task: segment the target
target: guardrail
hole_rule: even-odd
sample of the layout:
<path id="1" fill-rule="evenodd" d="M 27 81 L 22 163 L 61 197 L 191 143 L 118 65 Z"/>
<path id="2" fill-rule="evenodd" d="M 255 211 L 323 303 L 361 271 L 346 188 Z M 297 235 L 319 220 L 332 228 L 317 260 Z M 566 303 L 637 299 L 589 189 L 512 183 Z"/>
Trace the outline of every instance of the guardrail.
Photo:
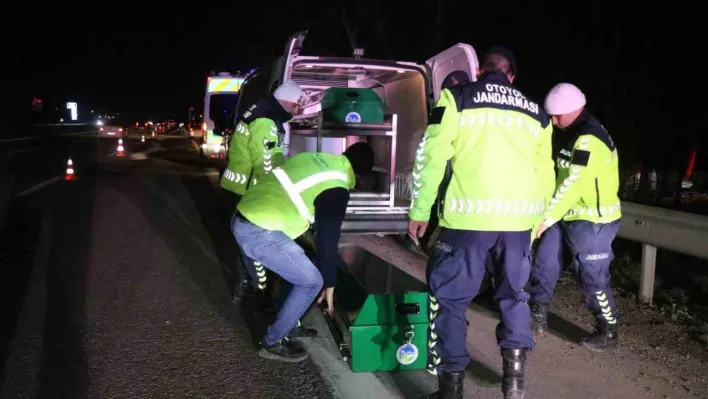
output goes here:
<path id="1" fill-rule="evenodd" d="M 618 237 L 642 244 L 642 251 L 640 285 L 639 297 L 641 301 L 651 304 L 653 300 L 657 249 L 660 248 L 708 260 L 708 216 L 699 215 L 662 208 L 622 201 L 622 218 Z M 411 179 L 409 175 L 396 175 L 396 196 L 410 199 Z"/>
<path id="2" fill-rule="evenodd" d="M 708 217 L 694 214 L 626 202 L 622 202 L 622 217 L 619 237 L 637 242 L 642 244 L 642 251 L 640 285 L 639 297 L 641 301 L 648 303 L 653 302 L 656 259 L 656 250 L 660 248 L 693 256 L 704 259 L 708 259 Z"/>

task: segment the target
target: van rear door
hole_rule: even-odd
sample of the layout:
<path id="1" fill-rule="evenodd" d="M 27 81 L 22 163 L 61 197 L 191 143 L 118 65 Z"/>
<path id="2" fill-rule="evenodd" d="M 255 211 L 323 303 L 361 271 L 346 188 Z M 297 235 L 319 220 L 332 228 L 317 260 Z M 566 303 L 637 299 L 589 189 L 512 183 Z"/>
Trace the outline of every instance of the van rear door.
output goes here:
<path id="1" fill-rule="evenodd" d="M 278 81 L 273 83 L 278 85 L 290 77 L 293 65 L 293 59 L 299 55 L 302 49 L 303 44 L 308 32 L 304 30 L 291 35 L 286 44 L 282 67 L 280 76 L 278 77 Z"/>
<path id="2" fill-rule="evenodd" d="M 476 72 L 480 66 L 476 52 L 472 46 L 464 43 L 459 43 L 430 58 L 426 62 L 432 86 L 431 91 L 434 95 L 435 103 L 439 99 L 442 83 L 451 72 L 459 70 L 466 72 L 472 81 L 476 81 Z"/>

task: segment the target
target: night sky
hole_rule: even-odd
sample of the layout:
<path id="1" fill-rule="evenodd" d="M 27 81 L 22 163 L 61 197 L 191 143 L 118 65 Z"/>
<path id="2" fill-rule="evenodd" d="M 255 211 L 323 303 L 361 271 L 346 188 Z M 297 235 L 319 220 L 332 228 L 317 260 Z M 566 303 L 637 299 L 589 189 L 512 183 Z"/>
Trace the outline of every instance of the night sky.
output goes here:
<path id="1" fill-rule="evenodd" d="M 656 2 L 633 2 L 600 0 L 591 2 L 551 1 L 546 3 L 509 0 L 502 2 L 429 1 L 415 7 L 411 1 L 362 0 L 341 2 L 324 0 L 279 2 L 253 1 L 168 3 L 161 6 L 114 2 L 69 6 L 28 2 L 17 9 L 18 25 L 3 24 L 6 59 L 2 62 L 3 112 L 15 107 L 28 107 L 32 95 L 51 101 L 65 101 L 70 97 L 81 105 L 121 113 L 131 119 L 166 116 L 185 120 L 188 106 L 201 103 L 206 75 L 210 70 L 245 71 L 281 54 L 287 36 L 300 29 L 309 29 L 304 52 L 319 55 L 351 55 L 351 46 L 343 21 L 344 16 L 357 31 L 356 44 L 366 48 L 366 58 L 384 58 L 420 62 L 458 42 L 471 43 L 481 54 L 488 45 L 504 44 L 516 52 L 519 67 L 518 86 L 539 103 L 552 84 L 569 79 L 587 92 L 591 107 L 607 125 L 632 131 L 681 124 L 680 130 L 698 131 L 685 115 L 703 114 L 699 101 L 685 101 L 686 96 L 696 96 L 705 85 L 700 79 L 700 39 L 703 23 L 688 10 L 661 6 Z M 658 119 L 649 120 L 645 115 L 658 115 Z"/>

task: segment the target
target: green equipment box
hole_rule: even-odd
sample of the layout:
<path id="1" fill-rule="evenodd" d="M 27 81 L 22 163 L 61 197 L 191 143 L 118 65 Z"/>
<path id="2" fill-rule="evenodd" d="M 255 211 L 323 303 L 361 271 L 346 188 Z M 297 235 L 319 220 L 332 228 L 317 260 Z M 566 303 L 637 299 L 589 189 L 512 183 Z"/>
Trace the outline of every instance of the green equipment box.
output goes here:
<path id="1" fill-rule="evenodd" d="M 329 88 L 325 92 L 322 102 L 323 121 L 328 122 L 353 123 L 382 123 L 384 119 L 384 104 L 381 98 L 371 89 L 349 88 Z"/>
<path id="2" fill-rule="evenodd" d="M 325 316 L 345 361 L 349 362 L 351 369 L 355 372 L 401 371 L 426 368 L 427 358 L 428 314 L 428 296 L 426 286 L 418 280 L 360 247 L 352 246 L 340 247 L 340 255 L 347 269 L 340 269 L 339 280 L 335 290 L 335 311 L 333 316 Z"/>

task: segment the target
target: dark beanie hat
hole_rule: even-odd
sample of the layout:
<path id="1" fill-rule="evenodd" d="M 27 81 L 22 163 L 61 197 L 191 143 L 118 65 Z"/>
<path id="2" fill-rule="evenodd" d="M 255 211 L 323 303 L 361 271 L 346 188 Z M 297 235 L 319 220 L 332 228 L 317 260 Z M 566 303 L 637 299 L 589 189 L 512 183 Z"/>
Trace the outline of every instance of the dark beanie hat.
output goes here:
<path id="1" fill-rule="evenodd" d="M 517 75 L 517 68 L 516 59 L 513 53 L 509 48 L 502 46 L 491 46 L 486 53 L 486 55 L 491 55 L 493 54 L 502 56 L 508 60 L 510 65 L 510 73 Z"/>

